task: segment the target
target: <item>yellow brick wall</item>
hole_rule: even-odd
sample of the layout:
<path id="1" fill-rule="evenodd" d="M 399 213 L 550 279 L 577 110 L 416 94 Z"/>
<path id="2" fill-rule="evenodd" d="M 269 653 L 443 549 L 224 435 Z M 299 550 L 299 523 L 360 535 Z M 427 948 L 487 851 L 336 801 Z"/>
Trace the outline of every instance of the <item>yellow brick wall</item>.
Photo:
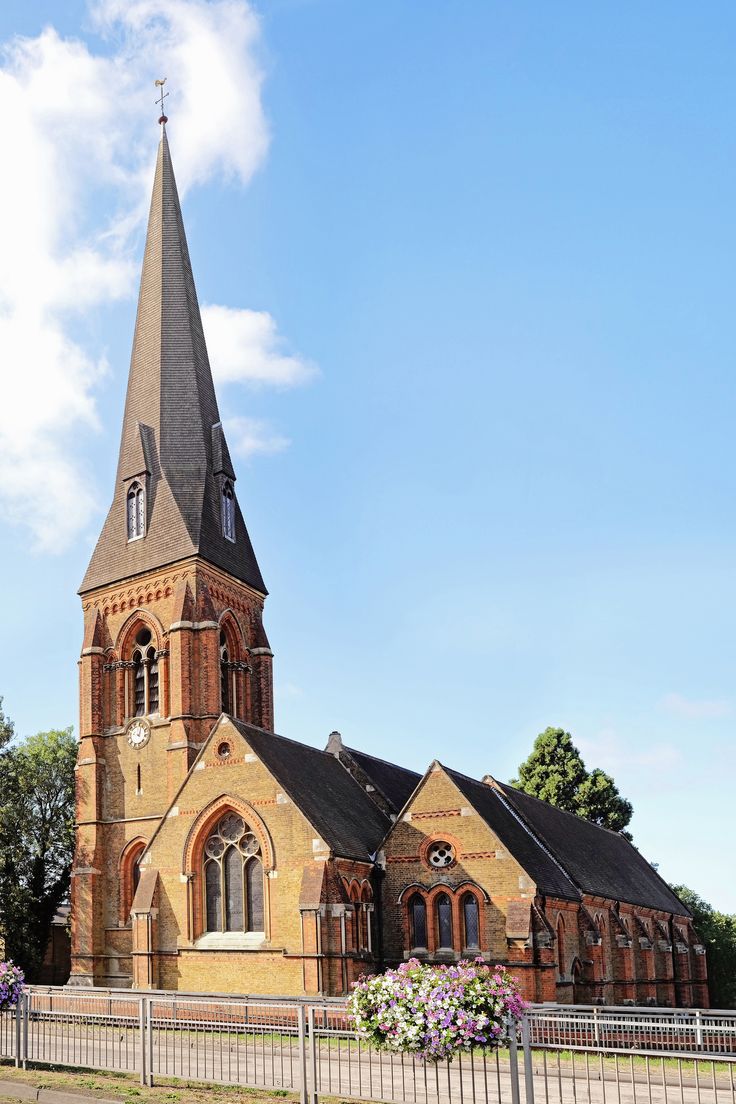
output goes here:
<path id="1" fill-rule="evenodd" d="M 395 824 L 385 844 L 386 876 L 382 889 L 384 924 L 384 947 L 387 960 L 397 962 L 406 956 L 406 896 L 401 906 L 396 903 L 403 890 L 416 882 L 427 889 L 443 881 L 453 887 L 469 880 L 484 888 L 490 899 L 484 910 L 485 920 L 480 942 L 494 960 L 503 961 L 507 959 L 506 917 L 509 900 L 525 900 L 532 904 L 537 887 L 478 814 L 468 806 L 468 802 L 451 779 L 441 768 L 436 768 L 417 793 L 403 818 Z M 457 847 L 457 860 L 454 866 L 444 869 L 430 868 L 420 857 L 422 846 L 429 838 L 446 839 Z"/>

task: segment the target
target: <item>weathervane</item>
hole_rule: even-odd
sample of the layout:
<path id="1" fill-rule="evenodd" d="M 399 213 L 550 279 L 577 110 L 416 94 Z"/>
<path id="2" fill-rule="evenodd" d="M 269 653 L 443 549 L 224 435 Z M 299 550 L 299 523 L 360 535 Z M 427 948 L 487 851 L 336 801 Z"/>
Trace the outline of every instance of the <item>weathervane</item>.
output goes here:
<path id="1" fill-rule="evenodd" d="M 164 100 L 170 94 L 164 91 L 164 86 L 166 82 L 167 78 L 155 79 L 155 86 L 161 89 L 160 98 L 155 102 L 160 107 L 161 113 L 159 120 L 158 120 L 160 124 L 165 124 L 168 120 L 167 116 L 164 113 Z"/>

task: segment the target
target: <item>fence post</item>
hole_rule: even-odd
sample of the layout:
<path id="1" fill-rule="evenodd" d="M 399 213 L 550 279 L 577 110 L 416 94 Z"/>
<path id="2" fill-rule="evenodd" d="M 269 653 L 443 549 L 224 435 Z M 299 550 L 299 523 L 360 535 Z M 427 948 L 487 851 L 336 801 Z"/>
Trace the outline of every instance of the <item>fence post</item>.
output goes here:
<path id="1" fill-rule="evenodd" d="M 599 1010 L 597 1006 L 593 1006 L 594 1035 L 594 1040 L 596 1047 L 600 1047 L 600 1029 Z"/>
<path id="2" fill-rule="evenodd" d="M 306 1017 L 304 1004 L 299 1003 L 297 1009 L 298 1043 L 300 1075 L 300 1104 L 308 1104 L 307 1067 L 306 1038 Z"/>
<path id="3" fill-rule="evenodd" d="M 318 1084 L 317 1047 L 317 1042 L 315 1024 L 315 1008 L 311 1004 L 308 1011 L 308 1033 L 310 1060 L 311 1094 L 311 1104 L 318 1104 L 319 1092 Z"/>
<path id="4" fill-rule="evenodd" d="M 695 1015 L 696 1037 L 696 1045 L 698 1049 L 703 1049 L 703 1035 L 702 1014 L 700 1010 L 696 1010 Z"/>
<path id="5" fill-rule="evenodd" d="M 512 1017 L 508 1017 L 507 1025 L 509 1040 L 509 1058 L 510 1066 L 511 1098 L 512 1104 L 520 1104 L 519 1079 L 518 1051 L 517 1044 L 517 1023 Z"/>
<path id="6" fill-rule="evenodd" d="M 22 995 L 17 1002 L 14 1009 L 14 1024 L 15 1044 L 14 1048 L 15 1054 L 15 1068 L 19 1068 L 21 1063 L 21 1045 Z"/>
<path id="7" fill-rule="evenodd" d="M 147 1060 L 148 1086 L 154 1085 L 154 1073 L 153 1075 L 154 1063 L 153 1016 L 152 1012 L 153 998 L 146 996 L 146 1021 L 147 1047 L 148 1053 Z"/>
<path id="8" fill-rule="evenodd" d="M 29 1027 L 30 1015 L 31 993 L 27 990 L 22 996 L 22 1009 L 23 1013 L 22 1020 L 22 1068 L 26 1069 L 29 1056 Z"/>
<path id="9" fill-rule="evenodd" d="M 523 1051 L 524 1072 L 525 1080 L 525 1094 L 526 1104 L 534 1104 L 534 1078 L 532 1058 L 530 1022 L 528 1013 L 524 1012 L 522 1016 L 521 1025 L 521 1035 Z"/>
<path id="10" fill-rule="evenodd" d="M 146 1046 L 146 1010 L 145 997 L 139 998 L 139 1044 L 140 1066 L 140 1084 L 145 1087 L 148 1083 L 147 1079 L 146 1062 L 147 1047 Z"/>

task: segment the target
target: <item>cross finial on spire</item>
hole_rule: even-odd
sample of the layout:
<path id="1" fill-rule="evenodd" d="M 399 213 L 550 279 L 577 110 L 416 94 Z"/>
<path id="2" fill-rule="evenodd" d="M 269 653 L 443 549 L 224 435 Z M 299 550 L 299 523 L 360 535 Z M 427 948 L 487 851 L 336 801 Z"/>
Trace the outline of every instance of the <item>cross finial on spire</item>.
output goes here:
<path id="1" fill-rule="evenodd" d="M 158 120 L 161 125 L 165 124 L 168 120 L 167 116 L 164 113 L 164 100 L 170 94 L 164 91 L 164 86 L 166 82 L 167 78 L 155 79 L 155 86 L 161 89 L 160 98 L 155 102 L 160 107 L 161 113 L 159 120 Z"/>

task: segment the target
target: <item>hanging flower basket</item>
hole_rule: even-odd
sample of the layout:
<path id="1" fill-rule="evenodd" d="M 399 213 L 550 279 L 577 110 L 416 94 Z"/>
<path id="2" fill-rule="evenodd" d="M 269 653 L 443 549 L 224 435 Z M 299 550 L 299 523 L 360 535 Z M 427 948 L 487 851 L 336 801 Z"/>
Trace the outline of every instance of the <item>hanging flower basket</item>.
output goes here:
<path id="1" fill-rule="evenodd" d="M 0 962 L 0 1012 L 15 1008 L 21 996 L 25 986 L 24 972 L 19 967 L 14 965 L 11 960 L 6 962 Z"/>
<path id="2" fill-rule="evenodd" d="M 434 1062 L 472 1051 L 493 1049 L 507 1042 L 526 1006 L 520 995 L 517 982 L 502 966 L 490 967 L 480 959 L 449 965 L 428 965 L 411 958 L 397 968 L 378 975 L 359 978 L 347 1002 L 358 1038 L 379 1049 L 416 1054 L 421 1059 Z"/>

